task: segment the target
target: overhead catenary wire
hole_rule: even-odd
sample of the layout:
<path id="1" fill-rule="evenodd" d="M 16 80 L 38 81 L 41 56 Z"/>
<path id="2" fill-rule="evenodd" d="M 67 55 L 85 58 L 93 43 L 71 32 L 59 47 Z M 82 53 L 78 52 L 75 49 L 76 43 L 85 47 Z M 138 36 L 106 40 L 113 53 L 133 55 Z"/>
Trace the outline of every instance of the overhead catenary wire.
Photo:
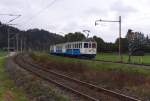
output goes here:
<path id="1" fill-rule="evenodd" d="M 42 13 L 44 13 L 42 12 L 48 9 L 48 8 L 52 6 L 52 5 L 58 1 L 59 0 L 54 0 L 52 1 L 46 6 L 39 11 L 28 19 L 27 19 L 22 22 L 24 25 L 25 26 L 30 23 L 33 19 L 37 17 Z M 29 23 L 26 23 L 27 22 Z"/>

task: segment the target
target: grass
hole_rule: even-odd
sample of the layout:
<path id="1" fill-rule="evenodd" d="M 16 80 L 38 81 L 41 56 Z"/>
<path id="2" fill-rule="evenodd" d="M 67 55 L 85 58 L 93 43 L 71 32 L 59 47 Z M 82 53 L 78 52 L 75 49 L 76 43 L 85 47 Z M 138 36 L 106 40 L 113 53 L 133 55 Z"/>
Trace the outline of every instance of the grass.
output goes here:
<path id="1" fill-rule="evenodd" d="M 120 61 L 120 58 L 117 53 L 97 53 L 96 59 L 101 60 L 114 61 Z M 145 54 L 145 56 L 132 56 L 131 59 L 131 63 L 147 64 L 150 64 L 150 60 L 149 62 L 150 58 L 150 54 Z M 123 59 L 123 62 L 128 62 L 128 54 L 124 54 L 122 55 Z"/>
<path id="2" fill-rule="evenodd" d="M 58 70 L 67 73 L 71 73 L 73 78 L 74 76 L 82 80 L 84 80 L 88 82 L 92 81 L 93 82 L 104 87 L 116 90 L 117 89 L 118 89 L 126 93 L 126 92 L 130 92 L 128 94 L 134 94 L 140 98 L 145 99 L 150 99 L 150 69 L 146 68 L 141 68 L 140 66 L 136 66 L 124 64 L 107 63 L 94 61 L 77 59 L 75 58 L 70 58 L 58 56 L 49 55 L 44 53 L 34 53 L 30 56 L 39 63 L 45 65 L 51 66 L 51 68 L 53 67 Z"/>
<path id="3" fill-rule="evenodd" d="M 94 61 L 87 60 L 83 60 L 75 58 L 71 58 L 71 59 L 66 57 L 56 56 L 50 55 L 43 53 L 35 53 L 35 57 L 37 60 L 40 59 L 40 61 L 52 60 L 57 61 L 62 61 L 66 63 L 76 62 L 84 64 L 88 67 L 93 69 L 104 70 L 110 70 L 108 71 L 116 70 L 123 71 L 127 72 L 140 74 L 145 75 L 150 75 L 150 69 L 142 68 L 135 66 L 126 64 L 121 64 L 109 63 L 105 63 Z"/>
<path id="4" fill-rule="evenodd" d="M 5 58 L 1 58 L 0 61 L 0 101 L 29 101 L 25 95 L 23 91 L 17 88 L 12 80 L 10 80 L 8 75 L 5 71 L 4 65 L 5 61 Z M 6 54 L 5 52 L 1 53 L 3 52 L 0 52 L 0 56 L 5 56 Z"/>
<path id="5" fill-rule="evenodd" d="M 0 51 L 0 57 L 6 56 L 7 54 L 7 52 L 5 51 Z"/>

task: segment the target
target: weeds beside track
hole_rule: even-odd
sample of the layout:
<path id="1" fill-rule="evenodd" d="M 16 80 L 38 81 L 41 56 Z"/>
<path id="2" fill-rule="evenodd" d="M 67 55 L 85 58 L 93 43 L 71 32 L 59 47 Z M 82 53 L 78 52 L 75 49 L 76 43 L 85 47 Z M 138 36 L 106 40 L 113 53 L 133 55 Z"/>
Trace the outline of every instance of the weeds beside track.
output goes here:
<path id="1" fill-rule="evenodd" d="M 15 58 L 15 62 L 21 67 L 25 69 L 42 78 L 53 83 L 70 91 L 87 99 L 94 101 L 141 101 L 139 100 L 134 98 L 121 94 L 108 90 L 107 90 L 103 88 L 98 87 L 92 84 L 87 83 L 82 81 L 77 80 L 67 76 L 60 74 L 57 73 L 48 69 L 43 68 L 40 66 L 32 63 L 26 60 L 21 56 L 20 55 Z"/>

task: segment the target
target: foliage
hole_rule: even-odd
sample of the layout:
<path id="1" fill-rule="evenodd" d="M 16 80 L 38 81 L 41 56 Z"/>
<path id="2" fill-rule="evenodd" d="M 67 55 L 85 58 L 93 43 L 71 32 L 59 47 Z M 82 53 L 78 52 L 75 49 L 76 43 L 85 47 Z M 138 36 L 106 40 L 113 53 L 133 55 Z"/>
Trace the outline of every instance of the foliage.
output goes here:
<path id="1" fill-rule="evenodd" d="M 104 51 L 104 47 L 103 49 L 104 46 L 104 42 L 105 43 L 102 38 L 95 36 L 93 38 L 97 43 L 97 51 L 102 52 L 100 51 Z"/>
<path id="2" fill-rule="evenodd" d="M 1 24 L 0 31 L 0 49 L 4 49 L 6 48 L 8 44 L 7 39 L 8 41 L 8 29 L 9 31 L 11 40 L 10 45 L 10 47 L 16 47 L 16 44 L 13 43 L 16 43 L 16 38 L 18 35 L 19 43 L 19 50 L 21 45 L 21 43 L 20 45 L 22 39 L 23 44 L 23 48 L 26 48 L 28 51 L 29 49 L 36 50 L 48 50 L 50 45 L 53 44 L 60 43 L 64 42 L 64 40 L 63 36 L 55 34 L 56 33 L 52 33 L 41 29 L 42 30 L 38 29 L 30 29 L 26 31 L 22 31 L 14 27 L 9 26 L 7 25 Z"/>
<path id="3" fill-rule="evenodd" d="M 5 60 L 4 58 L 2 59 L 1 57 L 0 62 L 0 101 L 29 101 L 29 99 L 27 99 L 23 91 L 22 91 L 15 86 L 13 81 L 9 79 L 8 75 L 5 70 L 4 68 L 4 64 Z"/>
<path id="4" fill-rule="evenodd" d="M 127 38 L 121 38 L 121 52 L 125 53 L 126 52 L 128 51 L 128 42 Z M 115 47 L 118 48 L 119 46 L 119 38 L 117 38 L 115 42 Z M 117 51 L 117 50 L 116 49 L 116 51 Z"/>
<path id="5" fill-rule="evenodd" d="M 129 55 L 135 55 L 133 54 L 138 55 L 139 52 L 139 55 L 143 55 L 140 53 L 144 53 L 141 51 L 144 51 L 144 48 L 146 44 L 146 37 L 144 37 L 144 34 L 140 32 L 134 32 L 130 29 L 129 29 L 126 36 L 127 39 L 129 44 L 128 49 L 129 47 Z"/>
<path id="6" fill-rule="evenodd" d="M 30 55 L 37 61 L 41 61 L 44 62 L 50 60 L 58 61 L 62 61 L 66 63 L 70 63 L 70 62 L 72 63 L 77 62 L 82 64 L 83 66 L 83 64 L 87 67 L 101 70 L 101 69 L 110 70 L 120 70 L 120 69 L 124 71 L 128 71 L 132 73 L 133 72 L 135 73 L 136 72 L 140 74 L 149 75 L 150 75 L 150 70 L 145 68 L 138 68 L 138 66 L 134 66 L 125 64 L 121 64 L 109 63 L 103 63 L 95 61 L 85 60 L 80 59 L 76 58 L 72 58 L 57 56 L 47 54 L 43 53 L 35 52 Z M 115 57 L 115 59 L 113 58 L 111 58 L 115 61 L 116 57 L 117 59 L 118 57 L 115 56 L 117 55 L 113 55 L 111 56 Z M 150 56 L 146 58 L 146 59 L 150 58 Z M 136 56 L 135 59 L 137 58 Z M 107 57 L 109 57 L 108 55 Z"/>
<path id="7" fill-rule="evenodd" d="M 93 81 L 95 85 L 103 86 L 110 89 L 117 90 L 125 92 L 124 93 L 137 95 L 137 97 L 142 98 L 146 101 L 145 99 L 150 99 L 150 89 L 149 91 L 150 85 L 150 81 L 149 83 L 150 77 L 150 69 L 143 68 L 136 66 L 121 64 L 108 63 L 93 61 L 87 60 L 83 60 L 71 58 L 55 56 L 44 54 L 39 53 L 35 53 L 31 56 L 34 57 L 34 60 L 38 61 L 39 64 L 44 66 L 46 68 L 54 69 L 55 71 L 58 70 L 60 74 L 62 70 L 62 72 L 63 74 L 68 75 L 70 76 L 84 81 L 93 83 Z M 51 67 L 48 66 L 50 65 Z M 43 60 L 44 58 L 44 62 Z"/>
<path id="8" fill-rule="evenodd" d="M 19 50 L 21 45 L 21 39 L 23 44 L 23 49 L 30 50 L 48 51 L 49 50 L 49 46 L 54 44 L 66 42 L 80 41 L 87 40 L 85 35 L 83 33 L 79 32 L 72 32 L 65 35 L 64 37 L 55 33 L 49 32 L 45 30 L 41 29 L 30 29 L 26 31 L 24 31 L 17 29 L 17 28 L 2 24 L 3 23 L 0 23 L 1 27 L 0 28 L 0 49 L 6 49 L 8 42 L 7 43 L 8 34 L 8 30 L 9 28 L 9 33 L 13 33 L 17 35 L 15 37 L 13 34 L 13 39 L 11 39 L 10 47 L 16 47 L 16 38 L 18 35 L 19 43 Z M 121 51 L 122 53 L 126 53 L 129 51 L 130 54 L 132 50 L 134 52 L 140 49 L 141 51 L 141 49 L 145 52 L 150 52 L 150 40 L 148 36 L 146 38 L 143 33 L 139 32 L 134 32 L 130 29 L 129 29 L 125 38 L 121 38 Z M 118 37 L 114 43 L 110 42 L 106 42 L 100 37 L 94 36 L 87 39 L 90 40 L 95 40 L 97 43 L 97 51 L 100 52 L 118 52 L 119 43 L 119 39 Z M 12 38 L 12 35 L 11 36 Z M 133 36 L 135 37 L 132 37 Z M 131 39 L 133 40 L 130 40 Z"/>
<path id="9" fill-rule="evenodd" d="M 83 33 L 79 32 L 74 32 L 76 33 L 69 33 L 64 36 L 66 37 L 64 37 L 66 42 L 71 42 L 78 41 L 82 41 L 86 39 Z"/>

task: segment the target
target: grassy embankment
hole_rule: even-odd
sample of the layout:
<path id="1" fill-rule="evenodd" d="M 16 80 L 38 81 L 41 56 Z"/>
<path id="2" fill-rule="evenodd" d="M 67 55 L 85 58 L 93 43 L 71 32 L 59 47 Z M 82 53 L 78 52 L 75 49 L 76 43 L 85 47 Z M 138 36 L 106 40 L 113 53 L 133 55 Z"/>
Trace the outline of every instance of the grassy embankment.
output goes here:
<path id="1" fill-rule="evenodd" d="M 0 101 L 29 101 L 26 97 L 24 93 L 19 89 L 17 88 L 12 80 L 10 80 L 8 75 L 5 71 L 4 65 L 5 61 L 5 58 L 0 58 Z M 2 57 L 6 55 L 6 52 L 0 52 L 0 57 Z"/>
<path id="2" fill-rule="evenodd" d="M 7 54 L 7 52 L 5 51 L 1 51 L 0 49 L 0 58 L 6 56 Z"/>
<path id="3" fill-rule="evenodd" d="M 113 61 L 120 61 L 120 58 L 118 54 L 116 53 L 98 53 L 96 57 L 96 59 L 102 60 Z M 131 59 L 131 63 L 147 64 L 150 64 L 150 54 L 145 54 L 145 56 L 132 56 Z M 129 58 L 128 54 L 124 54 L 122 55 L 123 59 L 123 62 L 128 62 L 128 56 Z"/>
<path id="4" fill-rule="evenodd" d="M 130 65 L 119 64 L 109 63 L 105 63 L 87 60 L 84 60 L 72 58 L 71 59 L 66 57 L 53 56 L 46 54 L 39 53 L 36 53 L 32 54 L 32 56 L 35 60 L 41 63 L 49 65 L 64 72 L 69 73 L 69 72 L 75 74 L 73 75 L 79 77 L 79 79 L 87 80 L 88 81 L 92 81 L 99 85 L 103 86 L 107 88 L 114 89 L 118 89 L 124 92 L 128 91 L 132 94 L 140 97 L 146 99 L 150 99 L 150 69 L 147 69 L 134 66 Z"/>

